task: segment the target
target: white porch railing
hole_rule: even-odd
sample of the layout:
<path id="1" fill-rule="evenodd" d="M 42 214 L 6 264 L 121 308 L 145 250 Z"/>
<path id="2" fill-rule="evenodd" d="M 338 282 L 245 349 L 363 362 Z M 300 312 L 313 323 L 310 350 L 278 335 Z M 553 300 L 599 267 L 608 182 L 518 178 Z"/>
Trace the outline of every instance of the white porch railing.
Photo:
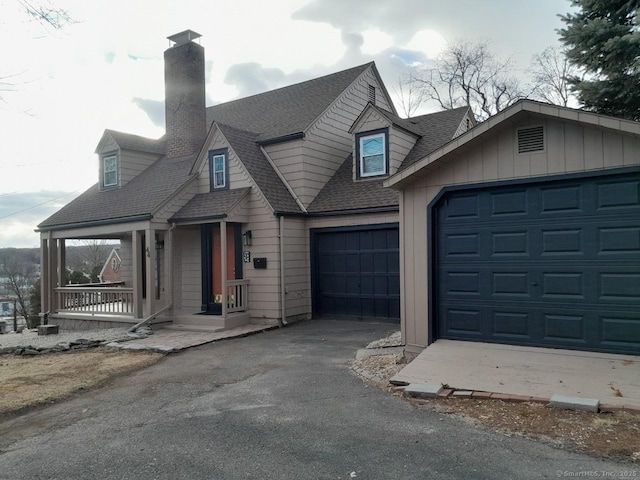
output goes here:
<path id="1" fill-rule="evenodd" d="M 245 279 L 240 280 L 227 280 L 227 306 L 226 311 L 229 313 L 245 311 L 248 309 L 249 291 L 249 280 Z"/>
<path id="2" fill-rule="evenodd" d="M 58 311 L 63 311 L 81 313 L 107 315 L 122 315 L 133 316 L 134 312 L 134 295 L 133 288 L 115 287 L 83 287 L 66 287 L 56 288 L 57 302 Z"/>

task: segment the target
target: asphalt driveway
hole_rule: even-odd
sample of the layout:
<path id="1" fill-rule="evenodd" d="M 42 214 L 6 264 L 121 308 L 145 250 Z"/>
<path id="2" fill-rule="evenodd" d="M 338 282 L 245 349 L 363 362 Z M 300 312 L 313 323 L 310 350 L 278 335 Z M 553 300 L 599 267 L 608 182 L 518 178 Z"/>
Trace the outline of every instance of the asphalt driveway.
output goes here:
<path id="1" fill-rule="evenodd" d="M 635 468 L 561 450 L 543 443 L 501 435 L 473 427 L 468 421 L 414 406 L 379 389 L 366 385 L 348 369 L 357 349 L 385 335 L 394 327 L 383 324 L 314 320 L 248 337 L 201 346 L 168 356 L 162 362 L 94 391 L 83 393 L 68 400 L 15 417 L 0 417 L 0 479 L 9 479 L 331 479 L 496 479 L 561 478 L 581 476 L 616 478 L 627 478 Z"/>

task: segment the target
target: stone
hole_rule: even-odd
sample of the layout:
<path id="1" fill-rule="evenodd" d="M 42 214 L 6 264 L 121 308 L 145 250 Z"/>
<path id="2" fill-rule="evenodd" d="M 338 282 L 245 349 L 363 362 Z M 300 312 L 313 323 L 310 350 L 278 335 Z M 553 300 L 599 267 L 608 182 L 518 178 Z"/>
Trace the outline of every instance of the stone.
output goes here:
<path id="1" fill-rule="evenodd" d="M 574 410 L 582 410 L 594 412 L 598 412 L 599 406 L 599 400 L 581 397 L 577 397 L 554 394 L 551 398 L 549 404 L 550 406 L 560 408 Z"/>
<path id="2" fill-rule="evenodd" d="M 58 334 L 59 332 L 59 326 L 57 325 L 39 325 L 37 328 L 37 332 L 39 336 L 42 335 L 47 335 Z"/>
<path id="3" fill-rule="evenodd" d="M 406 396 L 417 397 L 430 398 L 436 398 L 443 388 L 442 384 L 432 384 L 412 383 L 405 388 L 404 393 Z"/>

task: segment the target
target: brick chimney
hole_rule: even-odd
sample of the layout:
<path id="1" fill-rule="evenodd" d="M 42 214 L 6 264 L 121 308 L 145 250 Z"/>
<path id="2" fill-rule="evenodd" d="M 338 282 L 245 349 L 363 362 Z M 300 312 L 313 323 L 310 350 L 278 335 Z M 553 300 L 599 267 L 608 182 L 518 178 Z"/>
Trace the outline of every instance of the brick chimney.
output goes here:
<path id="1" fill-rule="evenodd" d="M 206 136 L 206 123 L 204 57 L 204 48 L 192 41 L 202 36 L 190 30 L 167 37 L 174 44 L 164 52 L 165 74 L 165 114 L 167 157 L 175 157 L 197 153 L 201 148 Z"/>

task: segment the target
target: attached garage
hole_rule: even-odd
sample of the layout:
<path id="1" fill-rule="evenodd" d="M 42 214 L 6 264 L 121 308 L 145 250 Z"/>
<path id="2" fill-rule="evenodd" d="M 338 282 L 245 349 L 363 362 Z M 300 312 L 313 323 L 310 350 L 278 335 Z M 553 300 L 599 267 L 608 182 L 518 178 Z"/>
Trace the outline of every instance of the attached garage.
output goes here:
<path id="1" fill-rule="evenodd" d="M 384 185 L 400 191 L 402 333 L 408 354 L 419 353 L 432 342 L 447 339 L 640 355 L 640 123 L 581 111 L 523 100 L 454 138 L 450 143 L 418 160 L 388 179 Z"/>
<path id="2" fill-rule="evenodd" d="M 314 316 L 331 315 L 350 316 L 362 318 L 373 318 L 392 321 L 399 321 L 400 315 L 399 242 L 399 232 L 397 224 L 359 226 L 311 229 L 312 283 Z"/>
<path id="3" fill-rule="evenodd" d="M 640 351 L 640 174 L 634 173 L 538 182 L 446 191 L 434 202 L 432 231 L 433 237 L 433 330 L 436 338 L 479 341 L 624 353 Z"/>

